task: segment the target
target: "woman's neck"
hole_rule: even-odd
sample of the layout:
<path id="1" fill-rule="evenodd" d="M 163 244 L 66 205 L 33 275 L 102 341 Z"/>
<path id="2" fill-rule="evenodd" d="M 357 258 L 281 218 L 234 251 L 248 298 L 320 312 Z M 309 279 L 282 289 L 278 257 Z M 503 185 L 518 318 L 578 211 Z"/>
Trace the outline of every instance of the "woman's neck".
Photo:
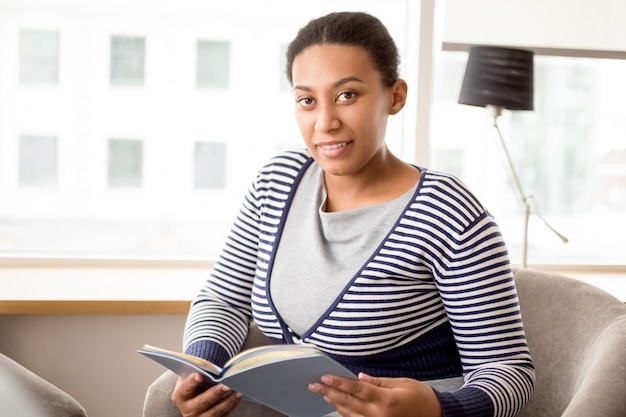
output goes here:
<path id="1" fill-rule="evenodd" d="M 393 200 L 406 192 L 415 185 L 420 175 L 420 171 L 414 167 L 402 161 L 394 155 L 388 152 L 386 158 L 380 163 L 354 175 L 337 176 L 325 173 L 324 180 L 327 193 L 327 198 L 325 204 L 325 211 L 334 212 L 349 210 L 387 202 Z"/>

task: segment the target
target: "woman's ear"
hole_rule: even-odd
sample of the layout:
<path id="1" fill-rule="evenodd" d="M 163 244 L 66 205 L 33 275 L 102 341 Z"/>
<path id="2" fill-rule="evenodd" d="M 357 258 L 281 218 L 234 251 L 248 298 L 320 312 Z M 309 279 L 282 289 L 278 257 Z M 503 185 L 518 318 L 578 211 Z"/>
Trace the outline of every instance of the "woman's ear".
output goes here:
<path id="1" fill-rule="evenodd" d="M 391 88 L 391 99 L 392 97 L 391 105 L 389 111 L 389 115 L 394 115 L 398 113 L 404 106 L 406 104 L 408 87 L 406 82 L 399 78 Z"/>

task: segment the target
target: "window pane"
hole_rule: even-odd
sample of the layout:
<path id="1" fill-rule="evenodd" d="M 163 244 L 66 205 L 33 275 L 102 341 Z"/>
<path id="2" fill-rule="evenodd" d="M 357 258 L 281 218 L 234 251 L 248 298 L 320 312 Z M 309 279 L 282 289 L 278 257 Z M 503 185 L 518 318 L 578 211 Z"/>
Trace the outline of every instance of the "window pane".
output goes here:
<path id="1" fill-rule="evenodd" d="M 110 50 L 110 70 L 111 84 L 116 85 L 144 85 L 145 58 L 145 38 L 139 37 L 112 36 Z"/>
<path id="2" fill-rule="evenodd" d="M 230 42 L 204 41 L 197 41 L 197 83 L 198 87 L 227 88 L 229 85 L 230 63 Z"/>
<path id="3" fill-rule="evenodd" d="M 109 187 L 142 187 L 143 163 L 143 144 L 141 140 L 110 139 L 108 147 L 108 181 Z"/>
<path id="4" fill-rule="evenodd" d="M 20 33 L 20 81 L 23 83 L 58 83 L 59 56 L 59 36 L 58 32 L 50 31 L 44 31 L 22 30 Z"/>
<path id="5" fill-rule="evenodd" d="M 198 189 L 213 189 L 224 188 L 226 181 L 225 177 L 226 165 L 226 143 L 215 143 L 195 142 L 194 167 L 194 186 Z"/>
<path id="6" fill-rule="evenodd" d="M 623 116 L 621 102 L 626 92 L 626 61 L 618 60 L 545 56 L 535 56 L 535 111 L 505 111 L 498 121 L 525 192 L 533 195 L 539 213 L 558 231 L 570 239 L 565 245 L 535 214 L 531 218 L 529 233 L 529 263 L 621 263 L 625 262 L 626 232 L 626 154 L 626 121 Z M 491 125 L 492 121 L 485 109 L 457 104 L 468 54 L 459 52 L 444 52 L 441 56 L 436 84 L 433 117 L 433 166 L 453 173 L 465 180 L 494 214 L 503 228 L 514 262 L 520 262 L 523 228 L 522 208 L 506 165 L 499 141 Z"/>
<path id="7" fill-rule="evenodd" d="M 51 187 L 57 185 L 57 140 L 55 137 L 33 136 L 20 136 L 19 159 L 19 186 Z"/>

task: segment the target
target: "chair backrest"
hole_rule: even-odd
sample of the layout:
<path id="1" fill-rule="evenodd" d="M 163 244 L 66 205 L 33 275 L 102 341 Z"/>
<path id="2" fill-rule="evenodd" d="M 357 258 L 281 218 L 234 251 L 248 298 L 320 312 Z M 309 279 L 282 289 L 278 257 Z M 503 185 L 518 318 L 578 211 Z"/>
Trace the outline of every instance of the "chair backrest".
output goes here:
<path id="1" fill-rule="evenodd" d="M 534 396 L 528 407 L 520 416 L 527 417 L 540 417 L 557 416 L 580 417 L 598 416 L 607 417 L 626 417 L 626 304 L 596 287 L 577 280 L 547 273 L 524 269 L 514 272 L 527 339 L 536 369 L 537 382 Z"/>

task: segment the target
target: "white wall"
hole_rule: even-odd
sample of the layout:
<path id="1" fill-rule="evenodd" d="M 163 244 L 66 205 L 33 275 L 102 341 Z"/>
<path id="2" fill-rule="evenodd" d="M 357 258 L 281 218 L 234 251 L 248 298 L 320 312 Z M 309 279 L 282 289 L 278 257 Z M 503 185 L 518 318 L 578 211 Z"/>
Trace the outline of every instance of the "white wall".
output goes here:
<path id="1" fill-rule="evenodd" d="M 569 48 L 616 51 L 626 51 L 626 26 L 624 22 L 626 15 L 626 2 L 621 0 L 473 0 L 445 0 L 445 11 L 443 27 L 443 41 L 474 44 L 521 45 L 545 48 Z"/>

